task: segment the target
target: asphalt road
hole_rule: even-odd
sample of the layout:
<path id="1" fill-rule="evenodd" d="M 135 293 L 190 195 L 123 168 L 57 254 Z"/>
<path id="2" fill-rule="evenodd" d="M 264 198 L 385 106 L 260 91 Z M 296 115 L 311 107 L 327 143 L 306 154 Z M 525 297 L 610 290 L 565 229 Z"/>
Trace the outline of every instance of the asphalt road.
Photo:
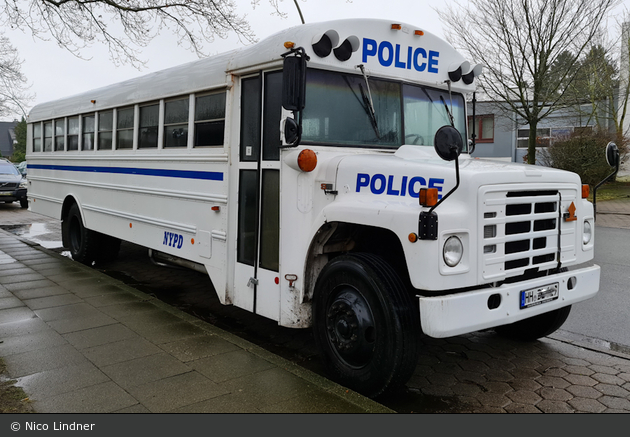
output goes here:
<path id="1" fill-rule="evenodd" d="M 607 341 L 627 347 L 630 351 L 630 230 L 626 229 L 609 228 L 597 226 L 595 232 L 595 263 L 600 265 L 601 269 L 600 292 L 593 298 L 573 306 L 571 314 L 561 329 L 577 334 Z"/>

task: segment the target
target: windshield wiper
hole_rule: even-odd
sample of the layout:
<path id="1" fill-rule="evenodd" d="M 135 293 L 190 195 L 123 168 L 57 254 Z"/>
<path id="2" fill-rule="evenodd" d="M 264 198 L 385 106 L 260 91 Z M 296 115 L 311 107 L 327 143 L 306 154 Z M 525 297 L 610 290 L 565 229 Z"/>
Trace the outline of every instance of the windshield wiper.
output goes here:
<path id="1" fill-rule="evenodd" d="M 360 84 L 359 86 L 365 107 L 366 111 L 369 116 L 377 137 L 380 139 L 376 116 L 369 84 L 368 78 L 363 64 L 356 65 L 361 71 L 365 81 L 367 90 L 367 96 L 362 86 Z"/>
<path id="2" fill-rule="evenodd" d="M 449 109 L 447 104 L 444 99 L 442 95 L 440 95 L 440 98 L 442 102 L 443 103 L 448 116 L 450 121 L 451 126 L 454 127 L 454 118 L 450 110 Z"/>

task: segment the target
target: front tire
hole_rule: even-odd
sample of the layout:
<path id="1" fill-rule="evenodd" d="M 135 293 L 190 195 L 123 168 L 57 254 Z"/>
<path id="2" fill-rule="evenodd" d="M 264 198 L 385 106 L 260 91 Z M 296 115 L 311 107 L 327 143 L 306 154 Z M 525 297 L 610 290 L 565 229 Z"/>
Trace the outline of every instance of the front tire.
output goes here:
<path id="1" fill-rule="evenodd" d="M 521 341 L 533 341 L 551 334 L 560 328 L 568 318 L 571 308 L 571 304 L 569 306 L 523 320 L 512 324 L 496 327 L 495 332 L 504 337 Z"/>
<path id="2" fill-rule="evenodd" d="M 68 242 L 70 252 L 73 259 L 81 263 L 91 266 L 97 258 L 99 235 L 97 232 L 88 229 L 84 227 L 78 204 L 73 204 L 70 209 L 67 216 L 62 223 L 62 237 L 64 242 Z"/>
<path id="3" fill-rule="evenodd" d="M 410 296 L 396 272 L 380 257 L 370 254 L 350 254 L 336 257 L 325 266 L 316 282 L 313 306 L 313 327 L 315 339 L 325 366 L 332 378 L 345 386 L 370 397 L 377 397 L 404 385 L 412 375 L 418 360 L 420 328 L 419 315 Z"/>
<path id="4" fill-rule="evenodd" d="M 28 208 L 29 204 L 28 203 L 28 199 L 26 198 L 21 198 L 20 200 L 20 204 L 21 208 Z"/>

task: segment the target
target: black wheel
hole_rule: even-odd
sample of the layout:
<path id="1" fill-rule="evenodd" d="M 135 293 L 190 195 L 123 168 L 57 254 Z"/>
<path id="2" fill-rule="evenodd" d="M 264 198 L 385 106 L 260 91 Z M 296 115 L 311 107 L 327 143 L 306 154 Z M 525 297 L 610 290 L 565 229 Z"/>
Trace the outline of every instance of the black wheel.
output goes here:
<path id="1" fill-rule="evenodd" d="M 121 244 L 121 240 L 117 238 L 103 234 L 99 234 L 100 240 L 99 248 L 99 252 L 97 258 L 97 262 L 109 262 L 113 261 L 117 258 L 120 248 Z"/>
<path id="2" fill-rule="evenodd" d="M 532 341 L 549 335 L 559 329 L 567 319 L 571 309 L 571 305 L 527 319 L 512 324 L 496 327 L 495 332 L 504 337 L 524 341 Z"/>
<path id="3" fill-rule="evenodd" d="M 370 397 L 376 397 L 391 391 L 405 384 L 413 373 L 418 360 L 420 328 L 419 312 L 396 272 L 382 258 L 369 254 L 350 254 L 336 257 L 325 266 L 316 282 L 313 306 L 313 326 L 315 339 L 324 364 L 332 378 L 345 386 Z"/>
<path id="4" fill-rule="evenodd" d="M 91 265 L 96 261 L 99 242 L 99 234 L 84 227 L 81 215 L 77 205 L 73 204 L 69 211 L 67 216 L 62 223 L 62 227 L 63 241 L 68 243 L 72 258 L 77 261 L 87 265 Z"/>
<path id="5" fill-rule="evenodd" d="M 26 198 L 21 198 L 20 200 L 20 204 L 21 208 L 28 208 L 28 199 Z"/>

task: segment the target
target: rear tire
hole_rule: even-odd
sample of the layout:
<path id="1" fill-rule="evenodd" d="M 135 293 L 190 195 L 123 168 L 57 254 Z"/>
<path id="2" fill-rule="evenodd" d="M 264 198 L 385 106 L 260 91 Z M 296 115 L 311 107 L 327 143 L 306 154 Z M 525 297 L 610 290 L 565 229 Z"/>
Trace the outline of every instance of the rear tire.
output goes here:
<path id="1" fill-rule="evenodd" d="M 569 306 L 523 320 L 512 324 L 496 327 L 495 332 L 500 335 L 507 338 L 523 341 L 533 341 L 551 334 L 560 328 L 568 318 L 571 308 L 570 304 Z"/>
<path id="2" fill-rule="evenodd" d="M 329 262 L 322 271 L 316 283 L 313 305 L 313 324 L 314 336 L 324 364 L 332 378 L 345 386 L 370 397 L 378 397 L 404 385 L 412 375 L 417 363 L 419 348 L 420 327 L 419 314 L 409 294 L 395 271 L 381 257 L 364 253 L 338 256 Z"/>
<path id="3" fill-rule="evenodd" d="M 70 209 L 67 216 L 62 223 L 62 228 L 63 240 L 68 242 L 71 255 L 74 260 L 90 266 L 96 261 L 97 257 L 99 241 L 99 234 L 84 227 L 80 211 L 77 204 L 73 204 Z"/>

